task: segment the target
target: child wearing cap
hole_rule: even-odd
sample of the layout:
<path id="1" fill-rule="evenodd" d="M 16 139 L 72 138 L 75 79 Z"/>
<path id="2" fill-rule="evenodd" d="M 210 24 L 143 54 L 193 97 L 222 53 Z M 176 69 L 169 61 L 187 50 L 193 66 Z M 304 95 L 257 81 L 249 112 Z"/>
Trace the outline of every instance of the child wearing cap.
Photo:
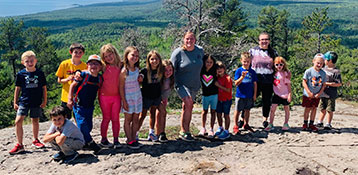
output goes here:
<path id="1" fill-rule="evenodd" d="M 102 77 L 99 73 L 102 69 L 102 65 L 101 58 L 97 55 L 90 55 L 87 62 L 87 67 L 88 67 L 86 71 L 82 71 L 80 77 L 81 80 L 75 80 L 70 86 L 67 105 L 69 108 L 73 108 L 74 113 L 78 128 L 79 128 L 84 136 L 85 142 L 85 147 L 87 147 L 94 151 L 96 155 L 101 149 L 93 140 L 90 134 L 93 126 L 92 120 L 93 118 L 94 102 L 97 96 L 97 92 L 101 85 L 103 81 Z"/>
<path id="2" fill-rule="evenodd" d="M 327 112 L 328 112 L 327 122 L 325 126 L 324 124 L 324 129 L 330 130 L 332 127 L 331 122 L 333 117 L 333 113 L 335 110 L 335 101 L 338 96 L 337 90 L 337 86 L 338 87 L 342 86 L 342 81 L 340 71 L 337 67 L 336 69 L 335 63 L 337 62 L 338 56 L 335 52 L 330 51 L 324 54 L 325 62 L 325 66 L 323 70 L 326 74 L 326 78 L 327 80 L 325 89 L 321 96 L 319 107 L 321 111 L 320 113 L 319 120 L 316 126 L 321 127 L 323 127 L 323 121 Z"/>
<path id="3" fill-rule="evenodd" d="M 316 112 L 320 99 L 321 94 L 322 94 L 325 87 L 326 79 L 326 74 L 322 69 L 322 68 L 324 64 L 324 57 L 322 53 L 319 53 L 314 56 L 313 61 L 313 66 L 305 71 L 303 78 L 302 84 L 304 88 L 303 95 L 302 105 L 305 109 L 304 110 L 304 123 L 302 129 L 304 131 L 314 131 L 314 132 L 318 131 L 318 130 L 314 124 L 314 120 L 315 118 Z M 310 119 L 309 124 L 308 123 L 308 118 Z"/>

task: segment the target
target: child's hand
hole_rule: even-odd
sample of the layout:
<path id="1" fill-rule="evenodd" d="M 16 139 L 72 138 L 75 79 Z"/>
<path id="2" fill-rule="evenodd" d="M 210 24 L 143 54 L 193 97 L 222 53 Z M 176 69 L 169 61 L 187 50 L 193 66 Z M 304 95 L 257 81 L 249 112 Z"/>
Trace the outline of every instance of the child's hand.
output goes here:
<path id="1" fill-rule="evenodd" d="M 128 105 L 125 99 L 123 102 L 123 109 L 127 111 L 128 111 Z"/>
<path id="2" fill-rule="evenodd" d="M 19 107 L 18 104 L 14 103 L 14 109 L 17 111 Z"/>
<path id="3" fill-rule="evenodd" d="M 309 98 L 314 98 L 314 94 L 311 92 L 307 92 Z"/>
<path id="4" fill-rule="evenodd" d="M 320 98 L 320 94 L 316 94 L 315 93 L 314 98 Z"/>
<path id="5" fill-rule="evenodd" d="M 71 109 L 72 109 L 73 105 L 73 100 L 71 99 L 69 99 L 67 105 L 68 108 Z"/>
<path id="6" fill-rule="evenodd" d="M 67 77 L 67 82 L 70 81 L 72 81 L 74 79 L 74 75 L 69 75 L 71 76 Z"/>
<path id="7" fill-rule="evenodd" d="M 289 103 L 292 101 L 292 96 L 293 95 L 289 94 L 287 100 Z"/>
<path id="8" fill-rule="evenodd" d="M 166 105 L 167 107 L 168 99 L 163 99 L 162 102 L 165 107 Z"/>
<path id="9" fill-rule="evenodd" d="M 243 78 L 247 75 L 248 71 L 243 71 L 241 75 Z"/>
<path id="10" fill-rule="evenodd" d="M 138 82 L 141 83 L 143 82 L 143 75 L 142 74 L 138 76 Z"/>
<path id="11" fill-rule="evenodd" d="M 43 103 L 40 105 L 41 108 L 45 108 L 46 107 L 46 103 L 45 102 L 41 102 Z"/>
<path id="12" fill-rule="evenodd" d="M 74 76 L 74 80 L 78 81 L 82 81 L 83 78 L 81 76 L 81 72 L 77 71 Z"/>

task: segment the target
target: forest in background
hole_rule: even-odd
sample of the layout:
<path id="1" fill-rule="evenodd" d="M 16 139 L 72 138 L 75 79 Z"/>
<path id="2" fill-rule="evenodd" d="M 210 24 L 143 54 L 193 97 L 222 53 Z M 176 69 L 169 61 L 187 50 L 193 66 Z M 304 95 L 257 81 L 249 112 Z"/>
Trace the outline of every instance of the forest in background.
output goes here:
<path id="1" fill-rule="evenodd" d="M 249 49 L 257 44 L 257 37 L 260 32 L 265 31 L 271 35 L 271 43 L 278 53 L 287 59 L 292 73 L 292 83 L 294 95 L 294 104 L 300 104 L 302 89 L 301 84 L 303 73 L 311 64 L 314 54 L 318 52 L 336 51 L 340 57 L 336 65 L 341 69 L 344 85 L 339 91 L 340 97 L 347 100 L 357 100 L 358 81 L 358 66 L 356 62 L 358 54 L 356 38 L 358 28 L 356 10 L 358 3 L 353 0 L 333 1 L 297 1 L 289 0 L 283 1 L 231 0 L 140 0 L 115 3 L 105 3 L 43 13 L 6 18 L 0 18 L 0 110 L 2 114 L 0 118 L 0 128 L 12 125 L 15 117 L 15 112 L 13 108 L 14 74 L 24 67 L 20 63 L 20 55 L 26 50 L 32 50 L 37 54 L 38 62 L 37 67 L 43 70 L 47 76 L 48 86 L 48 109 L 55 105 L 60 103 L 61 85 L 57 83 L 55 73 L 61 61 L 70 58 L 68 48 L 72 42 L 80 42 L 85 46 L 86 50 L 83 60 L 87 59 L 90 54 L 99 54 L 100 47 L 107 43 L 112 43 L 119 49 L 121 55 L 125 47 L 132 45 L 139 47 L 141 58 L 141 67 L 143 67 L 146 54 L 153 49 L 158 50 L 165 59 L 169 58 L 172 50 L 180 45 L 183 31 L 190 29 L 196 33 L 199 45 L 203 46 L 206 53 L 212 54 L 216 59 L 224 62 L 228 67 L 228 73 L 232 76 L 233 71 L 240 66 L 239 59 L 240 53 Z M 180 107 L 178 97 L 173 92 L 170 102 L 172 108 Z M 100 114 L 100 110 L 96 108 L 96 114 Z"/>

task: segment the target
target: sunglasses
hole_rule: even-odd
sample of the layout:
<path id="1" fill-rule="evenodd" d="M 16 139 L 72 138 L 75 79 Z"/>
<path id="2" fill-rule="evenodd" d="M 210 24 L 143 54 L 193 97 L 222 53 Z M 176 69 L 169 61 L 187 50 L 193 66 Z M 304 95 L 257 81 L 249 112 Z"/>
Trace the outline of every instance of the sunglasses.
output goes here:
<path id="1" fill-rule="evenodd" d="M 279 64 L 275 64 L 276 67 L 285 65 L 281 63 Z"/>

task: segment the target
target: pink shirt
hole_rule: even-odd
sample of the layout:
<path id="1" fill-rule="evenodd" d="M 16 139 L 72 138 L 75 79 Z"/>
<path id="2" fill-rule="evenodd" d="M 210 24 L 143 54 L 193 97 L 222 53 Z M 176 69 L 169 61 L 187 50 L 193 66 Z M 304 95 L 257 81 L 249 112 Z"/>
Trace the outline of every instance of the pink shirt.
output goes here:
<path id="1" fill-rule="evenodd" d="M 118 96 L 119 94 L 119 80 L 120 68 L 116 67 L 117 66 L 106 65 L 106 68 L 104 73 L 103 74 L 103 83 L 100 89 L 99 94 L 99 95 L 106 96 Z"/>
<path id="2" fill-rule="evenodd" d="M 273 89 L 275 94 L 279 96 L 284 99 L 287 99 L 288 97 L 289 92 L 288 85 L 291 83 L 289 77 L 288 79 L 289 73 L 287 72 L 276 72 L 274 75 Z"/>

